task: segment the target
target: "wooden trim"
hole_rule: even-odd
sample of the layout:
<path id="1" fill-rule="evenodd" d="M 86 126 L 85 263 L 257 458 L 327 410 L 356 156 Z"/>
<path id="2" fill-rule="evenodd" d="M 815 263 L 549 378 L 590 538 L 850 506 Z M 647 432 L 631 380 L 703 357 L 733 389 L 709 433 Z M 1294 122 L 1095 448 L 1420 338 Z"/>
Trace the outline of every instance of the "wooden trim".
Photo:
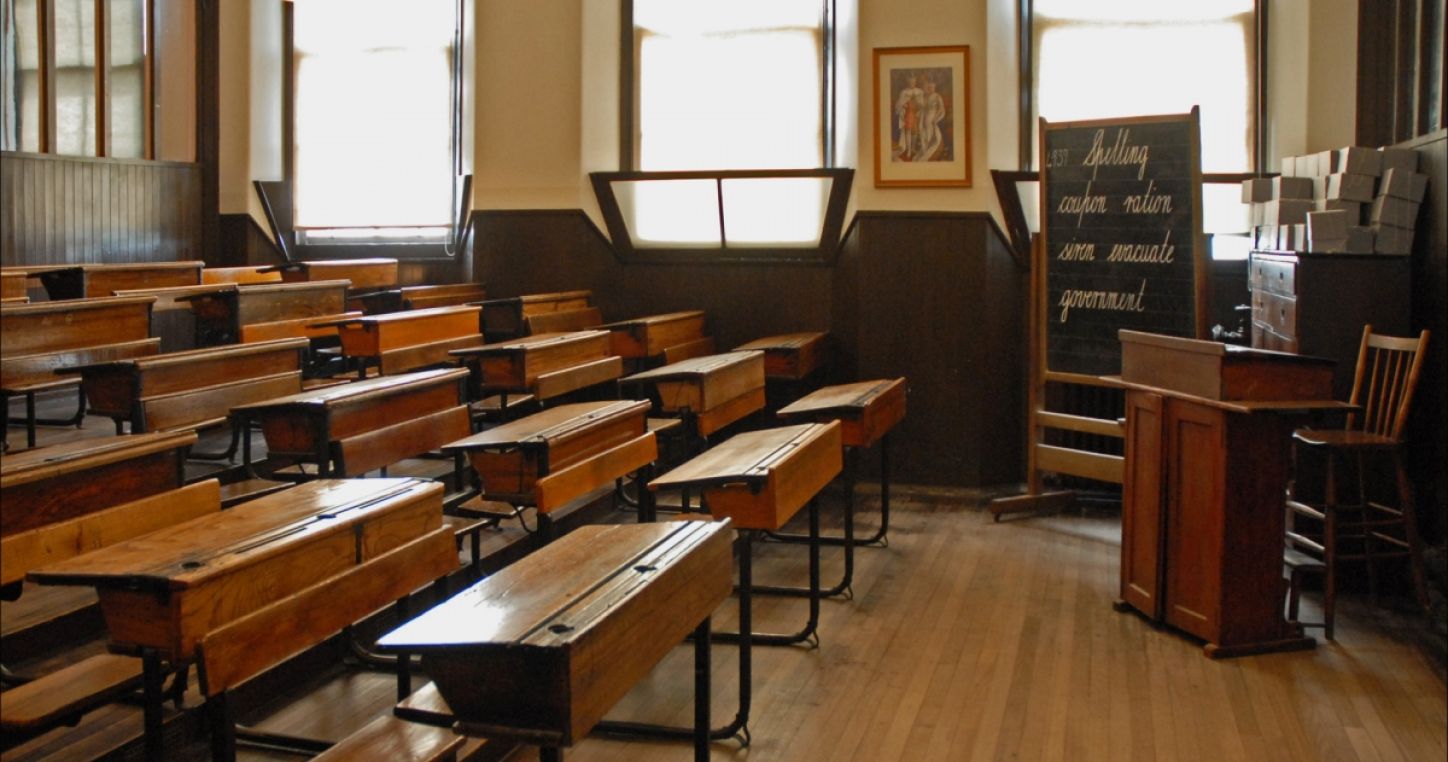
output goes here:
<path id="1" fill-rule="evenodd" d="M 110 16 L 108 0 L 94 0 L 94 20 L 93 24 L 94 44 L 93 58 L 94 66 L 94 74 L 93 78 L 95 102 L 95 148 L 97 157 L 108 157 L 111 152 L 109 123 L 110 119 L 109 97 L 110 67 L 110 43 L 109 38 Z"/>
<path id="2" fill-rule="evenodd" d="M 55 0 L 37 0 L 37 25 L 39 33 L 40 95 L 40 151 L 44 153 L 53 153 L 57 150 L 58 132 L 57 94 L 54 84 L 56 69 L 56 59 L 54 34 L 55 14 Z"/>
<path id="3" fill-rule="evenodd" d="M 220 149 L 219 143 L 220 35 L 220 0 L 196 0 L 196 80 L 195 85 L 196 107 L 196 163 L 201 166 L 201 187 L 199 195 L 200 215 L 200 239 L 201 251 L 217 251 L 220 242 L 219 173 Z"/>
<path id="4" fill-rule="evenodd" d="M 628 171 L 637 170 L 635 145 L 636 99 L 635 72 L 637 60 L 637 47 L 633 25 L 633 0 L 620 0 L 620 29 L 619 48 L 620 52 L 619 95 L 620 132 L 619 137 L 619 170 Z"/>

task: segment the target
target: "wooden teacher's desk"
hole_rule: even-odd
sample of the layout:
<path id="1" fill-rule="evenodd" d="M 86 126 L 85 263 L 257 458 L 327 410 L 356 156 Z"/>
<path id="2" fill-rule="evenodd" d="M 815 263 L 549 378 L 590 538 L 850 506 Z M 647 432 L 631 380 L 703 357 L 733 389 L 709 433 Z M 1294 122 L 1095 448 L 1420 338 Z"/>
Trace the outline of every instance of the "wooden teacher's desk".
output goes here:
<path id="1" fill-rule="evenodd" d="M 1126 434 L 1120 610 L 1128 607 L 1206 641 L 1206 655 L 1217 658 L 1314 647 L 1315 641 L 1283 618 L 1285 584 L 1282 573 L 1284 533 L 1284 492 L 1289 476 L 1289 450 L 1294 414 L 1347 407 L 1331 400 L 1333 363 L 1328 360 L 1122 330 L 1122 384 L 1126 390 Z"/>

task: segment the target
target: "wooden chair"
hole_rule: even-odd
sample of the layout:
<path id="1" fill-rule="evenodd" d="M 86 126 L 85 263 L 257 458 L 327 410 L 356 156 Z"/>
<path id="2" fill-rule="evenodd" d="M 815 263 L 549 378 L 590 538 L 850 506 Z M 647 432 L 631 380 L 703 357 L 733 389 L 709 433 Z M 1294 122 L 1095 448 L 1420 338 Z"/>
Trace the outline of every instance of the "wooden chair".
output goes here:
<path id="1" fill-rule="evenodd" d="M 1362 410 L 1349 415 L 1342 430 L 1299 429 L 1293 434 L 1294 452 L 1321 451 L 1325 460 L 1322 505 L 1312 505 L 1298 498 L 1296 484 L 1289 486 L 1287 506 L 1290 511 L 1284 560 L 1289 572 L 1288 619 L 1296 622 L 1302 576 L 1306 573 L 1324 573 L 1324 618 L 1322 623 L 1304 625 L 1324 627 L 1326 639 L 1333 640 L 1336 590 L 1336 565 L 1342 561 L 1365 560 L 1371 593 L 1376 597 L 1376 559 L 1407 556 L 1419 604 L 1429 607 L 1410 481 L 1405 471 L 1402 456 L 1404 428 L 1419 375 L 1429 334 L 1426 329 L 1416 338 L 1398 338 L 1374 334 L 1370 325 L 1364 327 L 1350 402 Z M 1391 461 L 1399 505 L 1394 507 L 1368 499 L 1369 467 L 1385 460 Z M 1355 464 L 1356 487 L 1353 502 L 1339 501 L 1339 462 Z M 1312 536 L 1296 530 L 1295 517 L 1301 514 L 1322 522 L 1321 536 Z M 1344 553 L 1344 541 L 1353 549 Z"/>

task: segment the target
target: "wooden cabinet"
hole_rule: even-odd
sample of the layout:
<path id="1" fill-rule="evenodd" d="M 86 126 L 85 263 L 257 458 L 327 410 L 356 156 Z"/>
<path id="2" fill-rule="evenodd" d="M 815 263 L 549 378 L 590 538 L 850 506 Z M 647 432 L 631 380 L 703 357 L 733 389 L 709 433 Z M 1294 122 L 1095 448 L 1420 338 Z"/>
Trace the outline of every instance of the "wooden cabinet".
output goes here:
<path id="1" fill-rule="evenodd" d="M 1324 357 L 1338 361 L 1334 377 L 1334 396 L 1345 400 L 1350 393 L 1353 372 L 1364 324 L 1372 324 L 1377 332 L 1406 336 L 1409 329 L 1410 265 L 1407 257 L 1340 254 L 1294 254 L 1253 252 L 1249 266 L 1252 313 L 1252 347 Z"/>

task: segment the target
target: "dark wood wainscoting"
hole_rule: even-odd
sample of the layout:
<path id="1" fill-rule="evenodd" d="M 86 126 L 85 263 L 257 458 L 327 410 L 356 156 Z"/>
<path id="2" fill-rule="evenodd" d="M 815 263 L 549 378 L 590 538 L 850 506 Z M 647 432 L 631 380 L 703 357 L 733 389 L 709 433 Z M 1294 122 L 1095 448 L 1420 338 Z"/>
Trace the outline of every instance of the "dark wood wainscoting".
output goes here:
<path id="1" fill-rule="evenodd" d="M 1428 540 L 1441 546 L 1448 535 L 1448 478 L 1442 465 L 1448 461 L 1448 202 L 1448 129 L 1439 131 L 1401 145 L 1416 149 L 1420 155 L 1419 171 L 1430 176 L 1427 196 L 1421 207 L 1412 257 L 1412 324 L 1415 330 L 1428 329 L 1431 333 L 1428 351 L 1414 402 L 1408 434 L 1412 480 L 1416 486 L 1420 517 Z"/>
<path id="2" fill-rule="evenodd" d="M 209 266 L 230 267 L 278 264 L 285 260 L 271 235 L 249 213 L 236 214 L 223 214 L 219 216 L 219 243 L 216 251 L 208 256 L 203 257 Z"/>
<path id="3" fill-rule="evenodd" d="M 0 245 L 4 265 L 77 263 L 170 261 L 202 258 L 200 234 L 202 211 L 200 202 L 201 176 L 199 165 L 186 163 L 84 158 L 5 152 L 0 163 Z"/>
<path id="4" fill-rule="evenodd" d="M 972 486 L 1020 481 L 1023 475 L 1026 276 L 1014 266 L 1004 239 L 986 213 L 859 213 L 834 265 L 746 264 L 622 264 L 607 241 L 582 210 L 489 211 L 473 214 L 473 276 L 497 296 L 578 288 L 591 288 L 606 319 L 686 309 L 707 310 L 710 331 L 723 349 L 763 336 L 801 330 L 830 330 L 841 353 L 837 371 L 841 379 L 904 374 L 911 379 L 910 415 L 892 439 L 893 472 L 901 481 L 925 484 Z"/>

